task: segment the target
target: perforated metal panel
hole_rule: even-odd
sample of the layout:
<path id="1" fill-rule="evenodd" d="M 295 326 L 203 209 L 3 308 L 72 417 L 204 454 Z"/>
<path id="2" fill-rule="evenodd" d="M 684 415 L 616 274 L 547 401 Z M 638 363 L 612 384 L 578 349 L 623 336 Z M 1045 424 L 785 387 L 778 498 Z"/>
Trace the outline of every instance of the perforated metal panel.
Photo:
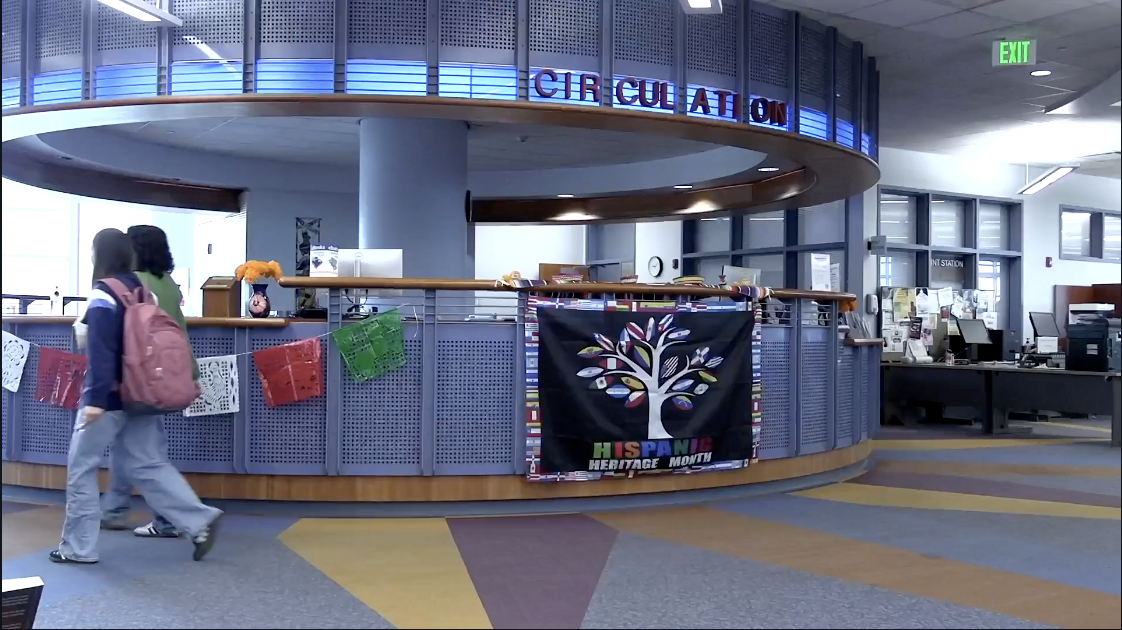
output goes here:
<path id="1" fill-rule="evenodd" d="M 828 376 L 827 341 L 829 331 L 825 328 L 804 328 L 799 361 L 799 406 L 800 454 L 807 454 L 827 449 L 828 427 L 828 411 L 832 401 L 828 400 L 827 392 L 828 388 L 827 380 Z"/>
<path id="2" fill-rule="evenodd" d="M 3 0 L 2 7 L 2 64 L 18 63 L 20 59 L 22 43 L 22 31 L 20 27 L 22 0 Z"/>
<path id="3" fill-rule="evenodd" d="M 177 45 L 195 45 L 201 42 L 209 46 L 221 44 L 240 44 L 242 40 L 244 3 L 240 0 L 172 0 L 171 12 L 183 20 L 184 25 L 173 29 L 173 43 Z"/>
<path id="4" fill-rule="evenodd" d="M 81 2 L 77 0 L 37 0 L 35 8 L 36 42 L 36 54 L 39 59 L 67 55 L 78 55 L 81 51 Z"/>
<path id="5" fill-rule="evenodd" d="M 438 327 L 437 357 L 436 443 L 436 473 L 441 474 L 510 474 L 514 472 L 513 456 L 515 335 L 512 326 L 478 324 Z"/>
<path id="6" fill-rule="evenodd" d="M 855 370 L 858 366 L 857 358 L 858 352 L 856 348 L 839 344 L 839 362 L 836 391 L 837 402 L 835 419 L 836 425 L 836 443 L 838 447 L 849 446 L 853 440 L 854 408 L 853 403 L 854 385 L 856 381 Z"/>
<path id="7" fill-rule="evenodd" d="M 826 36 L 825 31 L 810 25 L 802 25 L 800 39 L 800 64 L 799 68 L 800 86 L 800 91 L 806 94 L 825 99 L 828 91 L 827 82 L 827 69 Z"/>
<path id="8" fill-rule="evenodd" d="M 407 365 L 369 382 L 358 382 L 351 379 L 344 363 L 342 389 L 341 437 L 341 474 L 421 474 L 422 350 L 421 339 L 412 339 L 417 326 L 405 326 Z"/>
<path id="9" fill-rule="evenodd" d="M 101 51 L 156 47 L 156 27 L 103 4 L 95 3 L 98 13 L 97 50 Z M 152 0 L 143 0 L 149 4 L 158 5 Z"/>
<path id="10" fill-rule="evenodd" d="M 614 9 L 615 34 L 614 39 L 614 59 L 666 66 L 673 66 L 674 37 L 673 20 L 674 0 L 615 0 Z"/>
<path id="11" fill-rule="evenodd" d="M 596 0 L 530 0 L 530 11 L 529 45 L 531 51 L 556 54 L 589 57 L 599 57 L 600 49 L 600 2 Z"/>
<path id="12" fill-rule="evenodd" d="M 791 432 L 791 406 L 794 395 L 792 389 L 790 355 L 790 328 L 764 327 L 762 331 L 761 374 L 763 389 L 760 459 L 784 458 L 789 455 Z"/>
<path id="13" fill-rule="evenodd" d="M 835 57 L 835 82 L 837 103 L 843 107 L 847 113 L 852 104 L 853 98 L 853 46 L 840 41 L 836 44 Z M 847 114 L 846 121 L 851 118 Z"/>
<path id="14" fill-rule="evenodd" d="M 20 461 L 49 464 L 65 464 L 76 411 L 51 406 L 34 400 L 38 373 L 39 349 L 33 346 L 30 350 L 25 366 L 20 389 L 17 395 L 21 397 L 22 423 L 19 448 L 22 454 Z M 71 350 L 72 332 L 65 327 L 45 326 L 22 326 L 14 333 L 33 344 L 67 351 Z"/>
<path id="15" fill-rule="evenodd" d="M 513 50 L 515 43 L 515 0 L 441 0 L 440 15 L 440 40 L 442 46 L 465 48 L 481 48 L 495 50 Z"/>
<path id="16" fill-rule="evenodd" d="M 2 424 L 2 447 L 0 447 L 0 453 L 5 461 L 8 459 L 8 440 L 10 420 L 9 418 L 10 398 L 15 394 L 3 389 Z"/>
<path id="17" fill-rule="evenodd" d="M 867 439 L 870 434 L 870 425 L 875 422 L 879 423 L 879 408 L 880 394 L 879 390 L 880 372 L 880 358 L 879 351 L 864 346 L 860 363 L 860 379 L 863 404 L 861 409 L 862 419 L 860 423 L 860 439 Z"/>
<path id="18" fill-rule="evenodd" d="M 381 44 L 419 46 L 425 45 L 426 33 L 426 0 L 365 0 L 350 3 L 348 7 L 348 42 L 360 44 Z"/>
<path id="19" fill-rule="evenodd" d="M 788 87 L 788 39 L 787 35 L 788 23 L 786 16 L 774 15 L 754 8 L 751 12 L 751 31 L 750 56 L 751 80 L 782 88 Z"/>
<path id="20" fill-rule="evenodd" d="M 739 5 L 725 3 L 722 14 L 712 15 L 687 15 L 687 65 L 688 69 L 733 77 L 737 76 L 737 49 L 738 43 L 737 28 Z"/>
<path id="21" fill-rule="evenodd" d="M 294 403 L 273 407 L 266 406 L 259 376 L 251 360 L 249 377 L 248 426 L 249 430 L 247 465 L 248 472 L 266 474 L 324 474 L 326 435 L 326 396 L 320 396 Z M 251 330 L 250 350 L 255 351 L 295 341 L 323 332 L 325 327 L 305 325 L 309 330 L 305 336 L 295 336 L 291 328 Z M 326 368 L 322 365 L 327 354 L 326 340 L 321 337 L 322 356 L 321 365 L 326 376 Z"/>
<path id="22" fill-rule="evenodd" d="M 261 33 L 260 40 L 262 44 L 301 43 L 332 43 L 334 39 L 334 0 L 261 0 Z"/>
<path id="23" fill-rule="evenodd" d="M 181 412 L 163 416 L 168 439 L 169 458 L 180 470 L 188 472 L 233 472 L 234 448 L 235 414 L 225 414 L 185 418 Z M 197 357 L 208 357 L 235 354 L 234 329 L 210 328 L 190 328 L 189 334 L 193 350 Z M 256 379 L 256 373 L 239 375 L 241 379 L 248 378 Z"/>

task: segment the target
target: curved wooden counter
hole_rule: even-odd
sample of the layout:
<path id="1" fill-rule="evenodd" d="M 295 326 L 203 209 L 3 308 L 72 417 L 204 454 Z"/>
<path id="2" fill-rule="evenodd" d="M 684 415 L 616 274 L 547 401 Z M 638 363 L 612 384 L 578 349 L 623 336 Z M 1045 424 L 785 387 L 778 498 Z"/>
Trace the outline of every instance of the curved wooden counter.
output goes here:
<path id="1" fill-rule="evenodd" d="M 282 328 L 300 320 L 280 318 L 234 318 L 212 317 L 186 317 L 188 327 L 246 328 Z M 8 315 L 4 315 L 2 319 L 4 324 L 59 324 L 72 325 L 77 317 L 71 316 Z"/>
<path id="2" fill-rule="evenodd" d="M 761 461 L 739 470 L 687 475 L 670 474 L 641 476 L 631 479 L 588 482 L 530 483 L 521 476 L 439 476 L 417 477 L 373 476 L 309 476 L 218 474 L 186 474 L 188 479 L 201 498 L 212 499 L 345 502 L 434 502 L 536 499 L 616 496 L 739 486 L 791 479 L 837 470 L 866 460 L 871 452 L 871 441 L 867 440 L 853 446 L 801 457 Z M 35 488 L 61 490 L 65 488 L 66 466 L 3 462 L 3 483 Z M 103 491 L 107 488 L 108 473 L 103 469 L 100 479 Z"/>

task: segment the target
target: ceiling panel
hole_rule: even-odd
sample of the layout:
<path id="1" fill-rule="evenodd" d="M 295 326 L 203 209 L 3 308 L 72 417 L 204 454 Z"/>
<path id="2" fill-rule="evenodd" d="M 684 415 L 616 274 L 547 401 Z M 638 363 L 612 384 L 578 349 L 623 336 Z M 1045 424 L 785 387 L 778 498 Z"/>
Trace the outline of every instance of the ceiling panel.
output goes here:
<path id="1" fill-rule="evenodd" d="M 957 9 L 928 0 L 889 0 L 862 9 L 845 13 L 851 17 L 895 27 L 900 27 L 936 18 L 953 13 Z"/>
<path id="2" fill-rule="evenodd" d="M 977 7 L 974 11 L 986 15 L 1005 19 L 1017 22 L 1027 22 L 1067 12 L 1073 11 L 1100 3 L 1100 0 L 1001 0 L 997 2 Z"/>
<path id="3" fill-rule="evenodd" d="M 909 31 L 921 32 L 949 39 L 956 39 L 1000 28 L 1011 26 L 1012 22 L 1002 19 L 965 11 L 962 11 L 905 27 Z"/>

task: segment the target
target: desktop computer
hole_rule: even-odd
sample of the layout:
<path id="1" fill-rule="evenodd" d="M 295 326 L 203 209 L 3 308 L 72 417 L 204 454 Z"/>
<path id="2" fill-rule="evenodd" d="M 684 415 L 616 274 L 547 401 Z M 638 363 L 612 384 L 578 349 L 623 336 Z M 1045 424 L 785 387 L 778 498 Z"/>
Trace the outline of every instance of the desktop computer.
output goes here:
<path id="1" fill-rule="evenodd" d="M 959 359 L 967 359 L 972 362 L 1002 360 L 1002 355 L 1001 333 L 992 336 L 982 320 L 955 318 L 958 334 L 948 336 L 948 342 L 950 350 Z M 998 342 L 994 344 L 993 337 L 997 338 Z"/>

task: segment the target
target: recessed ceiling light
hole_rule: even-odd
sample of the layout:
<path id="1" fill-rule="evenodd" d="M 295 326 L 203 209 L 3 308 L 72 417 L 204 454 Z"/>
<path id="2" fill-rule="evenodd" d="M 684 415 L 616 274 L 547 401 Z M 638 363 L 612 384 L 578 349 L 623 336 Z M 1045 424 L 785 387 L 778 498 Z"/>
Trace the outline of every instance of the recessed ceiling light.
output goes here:
<path id="1" fill-rule="evenodd" d="M 777 167 L 761 167 L 757 170 L 760 172 L 775 172 L 779 170 L 781 170 Z"/>
<path id="2" fill-rule="evenodd" d="M 596 216 L 580 212 L 567 212 L 553 217 L 552 220 L 559 221 L 578 221 L 593 220 L 597 218 Z"/>
<path id="3" fill-rule="evenodd" d="M 672 188 L 681 190 L 692 189 L 692 185 L 681 184 L 683 185 L 676 185 Z"/>
<path id="4" fill-rule="evenodd" d="M 572 194 L 558 194 L 556 197 L 565 199 L 572 198 L 575 196 Z"/>
<path id="5" fill-rule="evenodd" d="M 1040 77 L 1049 76 L 1052 72 L 1048 70 L 1036 70 L 1031 72 L 1030 71 L 1030 75 L 1034 77 Z"/>

